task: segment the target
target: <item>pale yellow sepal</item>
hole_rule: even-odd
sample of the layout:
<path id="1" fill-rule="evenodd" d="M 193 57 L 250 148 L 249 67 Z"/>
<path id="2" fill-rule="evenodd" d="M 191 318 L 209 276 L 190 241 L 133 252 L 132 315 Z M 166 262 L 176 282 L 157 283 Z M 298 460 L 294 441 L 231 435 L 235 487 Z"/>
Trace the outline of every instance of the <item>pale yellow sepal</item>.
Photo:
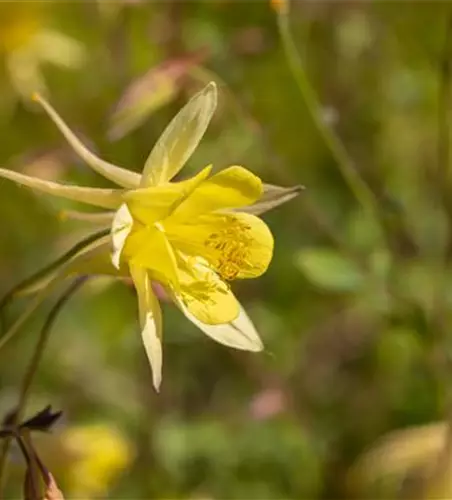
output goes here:
<path id="1" fill-rule="evenodd" d="M 304 187 L 300 185 L 288 188 L 269 184 L 263 184 L 263 194 L 260 199 L 251 205 L 240 209 L 240 211 L 255 215 L 259 215 L 279 206 L 291 200 L 297 196 L 303 191 Z"/>
<path id="2" fill-rule="evenodd" d="M 263 350 L 263 344 L 252 322 L 241 305 L 239 303 L 239 313 L 236 319 L 228 323 L 224 324 L 212 325 L 201 322 L 193 315 L 181 301 L 175 302 L 188 319 L 207 335 L 217 342 L 226 346 L 241 350 L 256 352 Z"/>
<path id="3" fill-rule="evenodd" d="M 122 201 L 122 195 L 123 191 L 119 189 L 110 189 L 83 187 L 69 185 L 65 185 L 29 176 L 10 170 L 0 168 L 0 177 L 8 179 L 20 185 L 39 191 L 63 198 L 88 204 L 104 208 L 114 209 L 118 208 Z"/>
<path id="4" fill-rule="evenodd" d="M 146 162 L 142 173 L 141 182 L 142 187 L 162 184 L 172 179 L 182 168 L 195 150 L 203 136 L 211 119 L 217 104 L 217 88 L 215 82 L 210 82 L 206 87 L 194 96 L 190 100 L 173 119 L 164 131 L 152 150 Z"/>

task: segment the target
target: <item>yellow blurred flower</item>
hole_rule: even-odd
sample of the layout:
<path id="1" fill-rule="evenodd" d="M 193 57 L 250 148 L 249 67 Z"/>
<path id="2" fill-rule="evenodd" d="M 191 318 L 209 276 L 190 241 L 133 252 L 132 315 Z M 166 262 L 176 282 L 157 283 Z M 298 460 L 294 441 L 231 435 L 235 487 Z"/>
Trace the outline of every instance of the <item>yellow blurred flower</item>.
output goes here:
<path id="1" fill-rule="evenodd" d="M 130 465 L 134 454 L 132 446 L 123 434 L 117 428 L 105 423 L 94 423 L 96 424 L 83 425 L 67 428 L 60 437 L 62 444 L 73 457 L 65 472 L 65 482 L 68 498 L 89 498 L 105 494 L 108 489 L 119 475 L 123 471 Z"/>
<path id="2" fill-rule="evenodd" d="M 25 99 L 29 99 L 29 95 L 34 91 L 44 92 L 46 88 L 41 69 L 42 64 L 49 63 L 62 67 L 71 68 L 76 68 L 80 66 L 84 57 L 84 50 L 80 43 L 65 35 L 47 27 L 45 16 L 48 4 L 44 2 L 1 2 L 0 7 L 0 56 L 3 60 L 10 83 L 19 96 Z"/>

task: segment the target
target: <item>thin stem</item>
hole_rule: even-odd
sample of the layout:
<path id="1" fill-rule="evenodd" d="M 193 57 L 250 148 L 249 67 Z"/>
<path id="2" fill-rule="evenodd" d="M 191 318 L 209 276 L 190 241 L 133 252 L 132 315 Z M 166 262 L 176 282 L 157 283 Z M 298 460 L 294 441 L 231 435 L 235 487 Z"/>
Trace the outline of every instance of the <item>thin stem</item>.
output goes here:
<path id="1" fill-rule="evenodd" d="M 289 21 L 288 1 L 286 1 L 283 8 L 277 8 L 277 22 L 283 48 L 291 71 L 300 91 L 312 120 L 318 132 L 335 160 L 346 183 L 358 201 L 362 206 L 376 217 L 378 213 L 378 207 L 376 199 L 373 193 L 358 173 L 353 162 L 343 144 L 333 129 L 328 126 L 323 119 L 321 113 L 321 105 L 308 79 L 299 55 L 290 30 Z"/>
<path id="2" fill-rule="evenodd" d="M 14 418 L 13 426 L 18 424 L 22 418 L 29 395 L 33 380 L 36 374 L 53 326 L 60 312 L 66 303 L 79 288 L 88 278 L 83 276 L 75 279 L 65 292 L 59 298 L 51 310 L 42 329 L 35 349 L 21 384 L 19 399 Z M 0 498 L 3 498 L 2 494 L 6 475 L 6 461 L 11 443 L 11 438 L 9 437 L 4 440 L 3 446 L 0 452 Z"/>
<path id="3" fill-rule="evenodd" d="M 92 243 L 103 237 L 108 235 L 111 229 L 105 229 L 97 232 L 89 236 L 78 242 L 71 248 L 61 256 L 51 263 L 18 284 L 5 294 L 0 301 L 0 311 L 2 314 L 4 309 L 14 297 L 18 296 L 41 280 L 43 279 L 53 271 L 55 271 L 64 264 L 72 257 Z"/>

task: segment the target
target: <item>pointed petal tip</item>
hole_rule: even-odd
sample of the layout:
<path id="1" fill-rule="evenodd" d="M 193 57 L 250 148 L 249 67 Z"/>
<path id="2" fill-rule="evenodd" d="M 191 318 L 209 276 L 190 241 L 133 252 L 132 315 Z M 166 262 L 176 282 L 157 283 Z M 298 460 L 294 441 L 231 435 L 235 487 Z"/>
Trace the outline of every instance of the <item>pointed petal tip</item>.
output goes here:
<path id="1" fill-rule="evenodd" d="M 259 338 L 255 345 L 249 350 L 252 352 L 261 352 L 263 351 L 265 347 L 261 339 Z"/>
<path id="2" fill-rule="evenodd" d="M 121 252 L 119 251 L 113 251 L 111 255 L 111 262 L 114 267 L 118 270 L 120 269 L 120 260 Z"/>
<path id="3" fill-rule="evenodd" d="M 215 81 L 211 81 L 200 91 L 200 95 L 204 97 L 208 96 L 212 98 L 213 98 L 213 104 L 215 108 L 217 103 L 218 97 L 218 87 Z"/>

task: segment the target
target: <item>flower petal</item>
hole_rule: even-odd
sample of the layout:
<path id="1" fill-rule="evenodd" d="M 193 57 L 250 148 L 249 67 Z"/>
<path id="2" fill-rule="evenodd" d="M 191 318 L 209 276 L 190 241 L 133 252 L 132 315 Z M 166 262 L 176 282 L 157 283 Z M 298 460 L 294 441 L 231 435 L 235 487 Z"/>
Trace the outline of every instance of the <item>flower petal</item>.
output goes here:
<path id="1" fill-rule="evenodd" d="M 16 50 L 9 55 L 5 61 L 9 75 L 10 80 L 14 90 L 20 94 L 20 96 L 28 101 L 30 93 L 34 90 L 38 89 L 43 92 L 45 92 L 47 87 L 40 67 L 40 62 L 28 47 Z"/>
<path id="2" fill-rule="evenodd" d="M 20 185 L 56 196 L 71 200 L 89 204 L 95 206 L 106 208 L 111 208 L 115 209 L 121 204 L 122 200 L 123 191 L 118 189 L 108 189 L 84 187 L 60 184 L 25 175 L 11 170 L 0 168 L 0 176 L 13 181 Z"/>
<path id="3" fill-rule="evenodd" d="M 276 207 L 291 200 L 300 194 L 304 187 L 300 185 L 287 188 L 269 184 L 263 184 L 263 196 L 255 203 L 240 210 L 242 212 L 258 215 Z"/>
<path id="4" fill-rule="evenodd" d="M 193 177 L 184 181 L 155 186 L 131 191 L 125 193 L 124 197 L 134 218 L 140 220 L 144 225 L 149 225 L 168 217 L 197 187 L 201 183 L 207 178 L 211 170 L 211 166 L 208 166 Z"/>
<path id="5" fill-rule="evenodd" d="M 265 272 L 271 260 L 273 252 L 273 237 L 267 225 L 259 218 L 250 214 L 240 213 L 227 213 L 223 214 L 212 214 L 198 217 L 192 224 L 178 224 L 164 223 L 164 227 L 169 240 L 174 247 L 187 255 L 203 257 L 222 278 L 226 280 L 257 277 Z"/>
<path id="6" fill-rule="evenodd" d="M 180 220 L 187 220 L 201 214 L 204 214 L 218 210 L 232 209 L 252 204 L 262 196 L 262 183 L 260 179 L 248 170 L 240 166 L 232 166 L 221 171 L 199 185 L 175 211 L 171 216 Z"/>
<path id="7" fill-rule="evenodd" d="M 178 302 L 182 302 L 187 310 L 196 318 L 203 323 L 212 325 L 226 323 L 235 319 L 239 313 L 239 304 L 227 284 L 223 282 L 215 272 L 198 259 L 194 258 L 184 258 L 179 255 L 178 268 L 180 284 L 180 292 L 173 290 L 173 294 Z"/>
<path id="8" fill-rule="evenodd" d="M 179 279 L 176 259 L 173 250 L 168 241 L 165 234 L 158 227 L 150 226 L 133 230 L 127 238 L 123 250 L 123 254 L 126 260 L 133 265 L 142 267 L 148 270 L 151 274 L 152 278 L 172 286 L 177 290 L 179 289 Z"/>
<path id="9" fill-rule="evenodd" d="M 34 46 L 42 61 L 46 61 L 58 66 L 75 69 L 79 67 L 84 61 L 86 54 L 85 50 L 81 43 L 59 32 L 47 29 L 36 35 L 33 41 Z"/>
<path id="10" fill-rule="evenodd" d="M 236 319 L 226 324 L 211 325 L 202 322 L 192 315 L 188 309 L 179 301 L 178 305 L 187 318 L 207 335 L 217 342 L 230 347 L 242 350 L 257 352 L 263 350 L 263 344 L 253 324 L 248 316 L 242 306 L 240 306 L 240 312 Z"/>
<path id="11" fill-rule="evenodd" d="M 146 270 L 139 266 L 130 265 L 130 270 L 131 276 L 137 292 L 138 298 L 140 322 L 142 331 L 141 332 L 143 343 L 152 369 L 153 383 L 154 387 L 158 392 L 161 384 L 163 359 L 162 346 L 162 316 L 160 306 L 156 296 L 153 293 L 149 276 Z"/>
<path id="12" fill-rule="evenodd" d="M 180 171 L 196 148 L 205 132 L 215 109 L 217 102 L 217 90 L 215 82 L 210 82 L 205 88 L 194 96 L 190 100 L 173 119 L 164 131 L 152 150 L 145 164 L 141 179 L 141 187 L 161 184 L 170 180 Z"/>
<path id="13" fill-rule="evenodd" d="M 111 232 L 112 238 L 112 255 L 111 260 L 115 268 L 120 269 L 120 260 L 123 248 L 127 238 L 131 231 L 133 226 L 133 218 L 126 204 L 122 204 L 116 213 L 113 219 Z"/>
<path id="14" fill-rule="evenodd" d="M 104 177 L 124 188 L 134 188 L 138 187 L 141 178 L 139 174 L 119 167 L 103 160 L 95 155 L 85 147 L 70 129 L 50 104 L 42 97 L 38 94 L 34 94 L 32 98 L 41 105 L 77 154 L 94 170 Z"/>

